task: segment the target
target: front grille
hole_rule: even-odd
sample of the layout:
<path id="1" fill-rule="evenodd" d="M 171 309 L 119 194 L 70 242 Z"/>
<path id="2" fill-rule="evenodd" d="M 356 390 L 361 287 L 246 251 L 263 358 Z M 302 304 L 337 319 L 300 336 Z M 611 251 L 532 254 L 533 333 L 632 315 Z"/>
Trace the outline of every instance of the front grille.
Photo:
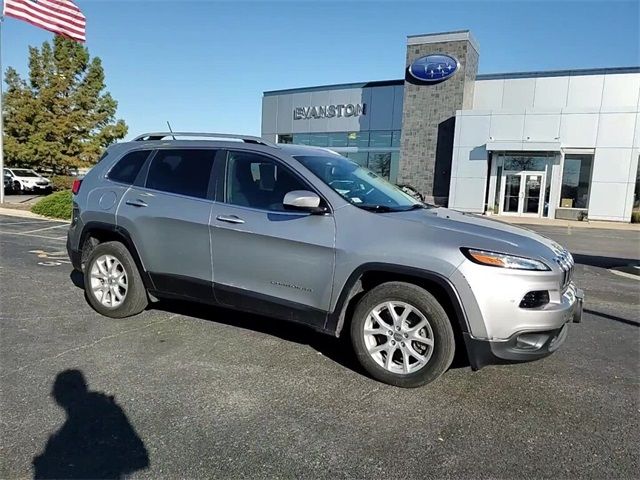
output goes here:
<path id="1" fill-rule="evenodd" d="M 572 256 L 568 251 L 563 249 L 558 255 L 555 259 L 562 272 L 562 276 L 560 280 L 560 288 L 563 293 L 570 283 L 572 279 L 574 266 L 574 261 Z"/>

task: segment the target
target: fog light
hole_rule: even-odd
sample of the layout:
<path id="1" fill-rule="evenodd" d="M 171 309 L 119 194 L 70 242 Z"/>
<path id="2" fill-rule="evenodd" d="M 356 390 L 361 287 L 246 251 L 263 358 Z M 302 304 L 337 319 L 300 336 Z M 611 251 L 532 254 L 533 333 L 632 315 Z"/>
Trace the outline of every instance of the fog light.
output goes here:
<path id="1" fill-rule="evenodd" d="M 527 293 L 522 299 L 519 305 L 520 308 L 528 309 L 537 308 L 545 305 L 549 303 L 549 294 L 546 290 L 544 291 L 532 291 Z"/>

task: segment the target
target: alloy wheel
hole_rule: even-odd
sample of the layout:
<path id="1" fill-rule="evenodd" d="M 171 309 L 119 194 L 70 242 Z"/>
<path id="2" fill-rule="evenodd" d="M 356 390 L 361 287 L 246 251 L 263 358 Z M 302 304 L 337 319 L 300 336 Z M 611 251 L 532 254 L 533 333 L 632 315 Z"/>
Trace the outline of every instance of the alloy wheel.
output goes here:
<path id="1" fill-rule="evenodd" d="M 93 295 L 103 306 L 110 308 L 115 308 L 122 304 L 125 299 L 127 294 L 128 284 L 127 273 L 122 264 L 115 256 L 109 255 L 103 255 L 95 259 L 91 267 L 91 283 L 90 287 Z"/>
<path id="2" fill-rule="evenodd" d="M 420 310 L 406 302 L 394 301 L 387 301 L 376 306 L 369 313 L 365 321 L 363 334 L 365 345 L 369 354 L 378 365 L 393 373 L 400 374 L 411 374 L 421 369 L 427 364 L 433 353 L 434 337 L 432 328 L 427 318 Z"/>

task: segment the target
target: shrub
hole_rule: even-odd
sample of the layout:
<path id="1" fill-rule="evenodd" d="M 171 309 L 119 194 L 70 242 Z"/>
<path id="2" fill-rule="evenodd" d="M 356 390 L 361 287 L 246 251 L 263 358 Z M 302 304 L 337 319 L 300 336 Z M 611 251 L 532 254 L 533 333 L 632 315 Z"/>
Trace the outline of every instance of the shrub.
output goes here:
<path id="1" fill-rule="evenodd" d="M 70 220 L 72 215 L 72 194 L 70 190 L 65 190 L 63 191 L 55 192 L 43 198 L 34 205 L 30 210 L 34 213 L 49 217 Z"/>
<path id="2" fill-rule="evenodd" d="M 638 211 L 633 211 L 631 217 L 631 223 L 640 223 L 640 210 L 636 210 Z"/>
<path id="3" fill-rule="evenodd" d="M 55 175 L 50 177 L 51 183 L 52 183 L 53 191 L 71 190 L 73 182 L 76 177 L 63 175 Z"/>

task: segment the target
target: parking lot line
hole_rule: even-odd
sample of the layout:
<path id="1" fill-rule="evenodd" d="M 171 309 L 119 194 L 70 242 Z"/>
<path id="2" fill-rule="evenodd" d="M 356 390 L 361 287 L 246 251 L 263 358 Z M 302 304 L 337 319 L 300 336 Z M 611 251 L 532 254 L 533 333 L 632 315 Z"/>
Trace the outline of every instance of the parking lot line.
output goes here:
<path id="1" fill-rule="evenodd" d="M 0 234 L 13 235 L 18 235 L 30 237 L 41 238 L 49 240 L 63 241 L 66 237 L 67 236 L 54 237 L 42 235 L 33 234 L 21 232 L 14 232 L 0 231 Z"/>
<path id="2" fill-rule="evenodd" d="M 9 225 L 21 225 L 39 223 L 50 223 L 53 221 L 51 220 L 32 220 L 34 221 L 16 222 L 8 222 L 10 223 L 0 222 L 1 227 L 2 226 Z"/>
<path id="3" fill-rule="evenodd" d="M 41 228 L 24 232 L 21 233 L 26 234 L 27 234 L 39 232 L 41 231 L 53 229 L 63 227 L 68 227 L 68 225 L 66 224 L 58 224 L 60 225 L 55 225 L 53 226 Z"/>

